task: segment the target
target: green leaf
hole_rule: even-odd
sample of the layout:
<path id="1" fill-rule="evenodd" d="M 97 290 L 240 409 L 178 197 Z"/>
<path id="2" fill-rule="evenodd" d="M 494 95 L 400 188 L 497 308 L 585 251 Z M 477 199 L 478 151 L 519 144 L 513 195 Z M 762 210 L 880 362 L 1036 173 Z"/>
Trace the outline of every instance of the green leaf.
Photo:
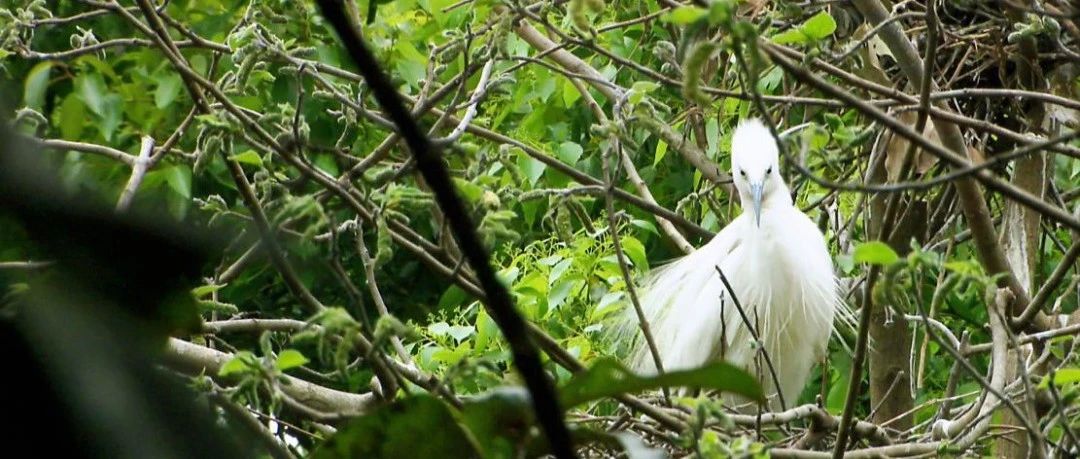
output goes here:
<path id="1" fill-rule="evenodd" d="M 526 176 L 532 186 L 535 186 L 538 181 L 543 174 L 547 166 L 543 163 L 523 153 L 522 153 L 517 162 L 518 166 Z"/>
<path id="2" fill-rule="evenodd" d="M 498 336 L 499 332 L 498 328 L 493 319 L 481 308 L 478 312 L 475 323 L 476 330 L 476 336 L 474 340 L 474 347 L 477 353 L 481 352 L 487 348 L 493 337 Z"/>
<path id="3" fill-rule="evenodd" d="M 75 84 L 86 105 L 97 115 L 103 116 L 104 108 L 104 99 L 107 92 L 106 86 L 102 75 L 98 73 L 89 73 L 81 76 L 76 79 Z"/>
<path id="4" fill-rule="evenodd" d="M 404 81 L 411 85 L 415 85 L 423 81 L 426 75 L 426 70 L 427 56 L 419 52 L 410 40 L 394 40 L 394 49 L 401 58 L 395 60 L 397 72 Z"/>
<path id="5" fill-rule="evenodd" d="M 638 81 L 633 84 L 631 88 L 632 90 L 637 91 L 644 93 L 650 93 L 661 86 L 657 83 L 649 81 Z"/>
<path id="6" fill-rule="evenodd" d="M 821 11 L 796 28 L 783 32 L 772 37 L 772 41 L 779 44 L 800 44 L 823 39 L 831 35 L 836 30 L 836 22 L 829 13 L 825 11 Z"/>
<path id="7" fill-rule="evenodd" d="M 428 331 L 432 334 L 436 336 L 444 336 L 448 334 L 450 329 L 450 325 L 445 322 L 439 322 L 428 325 Z"/>
<path id="8" fill-rule="evenodd" d="M 958 274 L 969 276 L 981 276 L 982 274 L 981 266 L 977 261 L 971 260 L 958 260 L 944 263 L 943 267 Z"/>
<path id="9" fill-rule="evenodd" d="M 74 95 L 68 95 L 61 105 L 58 116 L 58 121 L 62 139 L 75 140 L 80 139 L 86 120 L 86 114 L 85 105 L 79 98 Z"/>
<path id="10" fill-rule="evenodd" d="M 563 274 L 572 266 L 573 260 L 569 259 L 563 259 L 553 266 L 549 274 L 548 279 L 548 284 L 553 284 L 557 281 L 562 278 Z"/>
<path id="11" fill-rule="evenodd" d="M 475 333 L 475 327 L 471 326 L 454 325 L 450 327 L 447 332 L 455 341 L 459 343 L 471 336 Z"/>
<path id="12" fill-rule="evenodd" d="M 37 64 L 29 71 L 25 80 L 23 99 L 24 105 L 39 112 L 43 110 L 45 103 L 45 99 L 53 62 L 48 61 Z"/>
<path id="13" fill-rule="evenodd" d="M 232 358 L 222 366 L 219 371 L 219 376 L 225 376 L 243 373 L 249 371 L 251 365 L 255 360 L 254 354 L 248 351 L 239 351 Z"/>
<path id="14" fill-rule="evenodd" d="M 236 305 L 208 300 L 198 300 L 198 313 L 203 314 L 212 314 L 214 313 L 229 316 L 239 313 L 239 309 Z"/>
<path id="15" fill-rule="evenodd" d="M 442 310 L 453 307 L 459 306 L 468 297 L 464 290 L 456 285 L 451 285 L 443 294 L 440 298 L 437 309 Z"/>
<path id="16" fill-rule="evenodd" d="M 715 159 L 719 151 L 719 122 L 717 117 L 710 117 L 706 122 L 706 132 L 707 148 L 706 155 L 711 159 Z"/>
<path id="17" fill-rule="evenodd" d="M 772 41 L 777 44 L 799 44 L 806 43 L 809 37 L 799 29 L 792 29 L 776 35 L 772 37 Z"/>
<path id="18" fill-rule="evenodd" d="M 163 109 L 169 106 L 179 95 L 182 83 L 182 78 L 177 74 L 171 72 L 167 72 L 154 79 L 157 84 L 154 95 L 155 104 L 158 109 Z"/>
<path id="19" fill-rule="evenodd" d="M 195 118 L 195 119 L 206 125 L 219 128 L 226 129 L 230 128 L 230 124 L 223 120 L 213 113 L 198 115 Z"/>
<path id="20" fill-rule="evenodd" d="M 218 291 L 225 286 L 223 285 L 215 285 L 212 284 L 208 285 L 203 285 L 195 288 L 191 290 L 191 293 L 194 297 L 199 298 L 209 295 L 214 292 Z"/>
<path id="21" fill-rule="evenodd" d="M 577 281 L 571 280 L 563 280 L 554 284 L 550 289 L 548 293 L 548 305 L 550 309 L 557 309 L 564 304 L 566 300 L 572 292 L 574 287 L 577 283 Z"/>
<path id="22" fill-rule="evenodd" d="M 1052 383 L 1057 387 L 1061 387 L 1068 384 L 1080 382 L 1080 368 L 1067 368 L 1056 371 L 1053 375 Z M 1049 375 L 1046 375 L 1043 379 L 1039 386 L 1040 389 L 1045 389 L 1049 386 L 1051 379 Z"/>
<path id="23" fill-rule="evenodd" d="M 479 201 L 483 195 L 484 189 L 472 182 L 454 176 L 453 181 L 456 186 L 458 193 L 470 203 L 475 203 Z"/>
<path id="24" fill-rule="evenodd" d="M 632 87 L 628 99 L 631 104 L 638 104 L 643 100 L 645 96 L 659 87 L 659 84 L 647 81 L 638 81 Z"/>
<path id="25" fill-rule="evenodd" d="M 443 402 L 428 395 L 418 395 L 378 408 L 373 412 L 350 421 L 311 454 L 313 459 L 360 458 L 394 458 L 479 457 L 478 447 L 473 436 L 463 429 L 453 411 Z"/>
<path id="26" fill-rule="evenodd" d="M 165 176 L 166 182 L 170 188 L 181 197 L 186 199 L 190 199 L 192 195 L 191 186 L 191 172 L 187 165 L 177 165 L 168 168 L 165 172 Z"/>
<path id="27" fill-rule="evenodd" d="M 638 219 L 632 219 L 630 222 L 631 225 L 657 235 L 660 235 L 655 225 L 650 221 Z"/>
<path id="28" fill-rule="evenodd" d="M 663 15 L 661 19 L 677 25 L 687 25 L 694 22 L 707 15 L 708 11 L 702 8 L 694 6 L 681 6 Z"/>
<path id="29" fill-rule="evenodd" d="M 564 409 L 592 401 L 622 394 L 658 389 L 664 387 L 694 387 L 717 390 L 737 394 L 753 400 L 763 401 L 764 397 L 758 384 L 752 376 L 739 368 L 724 362 L 716 362 L 691 370 L 670 371 L 662 375 L 644 377 L 635 375 L 612 358 L 603 358 L 596 361 L 590 369 L 577 374 L 559 390 Z"/>
<path id="30" fill-rule="evenodd" d="M 502 270 L 496 274 L 498 278 L 504 285 L 508 286 L 512 285 L 516 281 L 520 274 L 520 270 L 516 267 L 511 267 Z"/>
<path id="31" fill-rule="evenodd" d="M 562 96 L 563 102 L 565 107 L 569 108 L 573 107 L 575 102 L 581 98 L 581 94 L 575 86 L 571 83 L 565 80 L 562 87 Z"/>
<path id="32" fill-rule="evenodd" d="M 496 388 L 482 395 L 467 400 L 462 410 L 464 424 L 478 441 L 483 453 L 482 457 L 499 458 L 524 457 L 526 454 L 519 454 L 519 448 L 527 442 L 530 429 L 520 427 L 534 425 L 534 418 L 530 398 L 526 389 L 518 386 L 505 386 Z"/>
<path id="33" fill-rule="evenodd" d="M 246 164 L 260 167 L 263 165 L 262 158 L 253 150 L 249 149 L 241 153 L 230 156 L 229 158 L 242 164 Z"/>
<path id="34" fill-rule="evenodd" d="M 831 15 L 827 11 L 823 10 L 806 21 L 799 29 L 811 39 L 818 40 L 828 37 L 836 30 L 837 24 Z"/>
<path id="35" fill-rule="evenodd" d="M 668 144 L 663 141 L 658 141 L 654 154 L 653 166 L 655 167 L 665 156 L 668 149 Z"/>
<path id="36" fill-rule="evenodd" d="M 280 371 L 284 371 L 293 368 L 307 364 L 309 361 L 302 353 L 294 349 L 286 349 L 279 354 L 274 366 Z"/>
<path id="37" fill-rule="evenodd" d="M 560 144 L 557 153 L 560 160 L 572 166 L 577 164 L 577 162 L 583 154 L 583 148 L 577 143 L 568 141 Z"/>
<path id="38" fill-rule="evenodd" d="M 590 321 L 594 322 L 605 317 L 608 313 L 613 312 L 621 305 L 620 301 L 624 298 L 626 292 L 619 291 L 606 293 L 600 300 L 589 316 Z"/>
<path id="39" fill-rule="evenodd" d="M 339 167 L 333 156 L 328 154 L 323 154 L 315 156 L 314 165 L 320 170 L 330 175 L 335 177 L 339 175 Z"/>
<path id="40" fill-rule="evenodd" d="M 647 260 L 646 253 L 644 246 L 638 239 L 628 236 L 623 236 L 620 240 L 624 252 L 636 268 L 641 269 L 647 269 L 649 265 Z"/>
<path id="41" fill-rule="evenodd" d="M 108 94 L 101 99 L 101 112 L 97 114 L 101 115 L 100 131 L 106 140 L 111 140 L 116 130 L 121 124 L 123 117 L 123 102 L 121 98 L 118 94 Z"/>
<path id="42" fill-rule="evenodd" d="M 273 82 L 277 79 L 273 74 L 266 70 L 259 69 L 252 72 L 248 78 L 247 85 L 253 87 L 258 85 L 264 82 Z"/>
<path id="43" fill-rule="evenodd" d="M 870 241 L 861 243 L 856 247 L 853 253 L 853 259 L 855 263 L 866 263 L 883 266 L 892 264 L 898 261 L 899 257 L 896 252 L 885 243 L 878 241 Z"/>
<path id="44" fill-rule="evenodd" d="M 784 75 L 783 69 L 778 66 L 773 66 L 769 71 L 759 78 L 757 85 L 759 91 L 766 93 L 771 93 L 778 87 L 782 80 Z"/>
<path id="45" fill-rule="evenodd" d="M 846 274 L 850 274 L 854 270 L 855 264 L 853 257 L 849 254 L 840 254 L 835 257 L 835 262 L 841 273 Z"/>

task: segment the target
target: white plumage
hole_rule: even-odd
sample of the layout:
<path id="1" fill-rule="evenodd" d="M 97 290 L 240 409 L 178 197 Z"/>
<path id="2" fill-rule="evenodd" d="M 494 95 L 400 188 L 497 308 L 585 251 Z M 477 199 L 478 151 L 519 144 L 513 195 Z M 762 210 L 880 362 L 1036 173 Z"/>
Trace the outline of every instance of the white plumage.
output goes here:
<path id="1" fill-rule="evenodd" d="M 777 145 L 769 130 L 758 120 L 747 120 L 738 125 L 732 140 L 732 174 L 745 210 L 708 243 L 696 251 L 651 272 L 639 288 L 639 298 L 665 370 L 688 369 L 721 358 L 758 376 L 773 409 L 779 408 L 774 382 L 764 359 L 755 359 L 756 347 L 751 334 L 715 268 L 720 266 L 770 356 L 786 406 L 791 408 L 805 384 L 812 366 L 823 358 L 835 318 L 848 321 L 851 317 L 839 294 L 832 263 L 823 235 L 810 219 L 793 205 L 789 190 L 779 172 Z M 628 308 L 622 328 L 623 339 L 630 335 L 633 347 L 629 364 L 636 372 L 655 373 L 654 361 L 640 330 L 635 312 Z"/>

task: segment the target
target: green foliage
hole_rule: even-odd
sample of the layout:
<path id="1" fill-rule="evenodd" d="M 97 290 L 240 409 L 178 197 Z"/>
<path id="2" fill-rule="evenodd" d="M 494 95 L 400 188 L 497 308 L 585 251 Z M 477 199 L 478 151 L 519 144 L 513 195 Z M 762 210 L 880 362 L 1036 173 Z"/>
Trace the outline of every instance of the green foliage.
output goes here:
<path id="1" fill-rule="evenodd" d="M 1080 368 L 1068 368 L 1059 370 L 1054 373 L 1052 379 L 1050 376 L 1044 377 L 1039 387 L 1045 388 L 1051 384 L 1060 387 L 1070 386 L 1080 382 Z"/>
<path id="2" fill-rule="evenodd" d="M 591 401 L 624 393 L 630 393 L 667 387 L 696 387 L 704 389 L 711 389 L 738 394 L 753 400 L 764 401 L 763 394 L 755 379 L 744 371 L 723 362 L 712 363 L 697 369 L 682 371 L 670 371 L 660 375 L 649 377 L 636 376 L 616 361 L 609 359 L 598 359 L 590 369 L 574 376 L 570 381 L 560 388 L 560 393 L 564 407 L 571 407 Z"/>
<path id="3" fill-rule="evenodd" d="M 283 371 L 304 365 L 310 361 L 298 351 L 294 349 L 286 349 L 280 353 L 275 361 L 276 370 Z"/>
<path id="4" fill-rule="evenodd" d="M 702 8 L 695 6 L 680 6 L 664 14 L 663 18 L 671 23 L 679 25 L 687 25 L 693 23 L 702 18 L 708 15 L 708 11 Z"/>
<path id="5" fill-rule="evenodd" d="M 893 249 L 883 242 L 878 241 L 863 242 L 855 247 L 852 258 L 855 263 L 865 263 L 885 266 L 890 265 L 898 261 L 899 257 Z"/>
<path id="6" fill-rule="evenodd" d="M 406 146 L 394 137 L 378 104 L 312 2 L 213 0 L 162 3 L 184 60 L 216 89 L 204 91 L 210 110 L 201 110 L 182 75 L 143 29 L 114 12 L 58 24 L 42 23 L 94 10 L 80 1 L 0 1 L 0 93 L 15 126 L 26 135 L 93 144 L 135 156 L 146 134 L 161 148 L 136 193 L 132 211 L 163 210 L 169 223 L 195 226 L 227 243 L 204 268 L 192 293 L 202 320 L 290 319 L 290 325 L 265 334 L 237 332 L 187 338 L 234 355 L 212 375 L 241 404 L 280 421 L 295 420 L 278 393 L 286 373 L 344 393 L 369 393 L 377 376 L 362 341 L 428 380 L 408 381 L 382 406 L 343 425 L 331 439 L 304 436 L 326 422 L 298 419 L 298 451 L 323 457 L 407 455 L 441 457 L 452 451 L 491 458 L 542 454 L 543 444 L 501 330 L 475 295 L 476 283 Z M 536 3 L 525 20 L 501 2 L 438 0 L 366 0 L 354 4 L 365 39 L 417 118 L 434 139 L 446 137 L 473 106 L 472 128 L 455 141 L 435 143 L 518 311 L 588 369 L 577 375 L 550 359 L 542 362 L 562 395 L 577 438 L 606 452 L 652 453 L 628 432 L 609 433 L 593 419 L 616 419 L 630 414 L 610 398 L 621 393 L 655 394 L 659 387 L 698 387 L 760 397 L 751 377 L 723 364 L 654 377 L 632 376 L 612 360 L 621 350 L 602 333 L 630 299 L 610 237 L 617 232 L 634 281 L 682 254 L 652 212 L 617 198 L 614 228 L 606 214 L 603 157 L 623 153 L 658 204 L 708 231 L 718 232 L 740 212 L 738 198 L 690 164 L 685 145 L 695 145 L 723 171 L 729 167 L 730 132 L 741 119 L 760 115 L 748 92 L 793 99 L 767 106 L 780 129 L 809 124 L 785 140 L 788 153 L 819 178 L 859 184 L 877 147 L 888 141 L 881 126 L 852 108 L 805 101 L 823 97 L 754 50 L 758 38 L 807 50 L 809 57 L 841 54 L 865 32 L 842 4 L 716 0 L 702 6 L 587 0 Z M 780 171 L 791 186 L 796 204 L 824 229 L 839 275 L 854 285 L 876 265 L 882 273 L 872 294 L 889 307 L 887 321 L 925 312 L 958 336 L 967 331 L 971 343 L 987 343 L 987 293 L 1001 278 L 987 275 L 973 243 L 944 215 L 910 252 L 875 240 L 867 226 L 870 195 L 829 189 L 795 171 L 785 157 Z M 1006 57 L 1022 39 L 1043 44 L 1039 57 L 1063 55 L 1052 40 L 1067 39 L 1056 19 L 1031 15 L 981 31 L 960 5 L 939 5 L 988 43 L 960 56 L 988 53 L 1006 60 L 951 65 L 939 81 L 1001 82 L 1017 64 Z M 767 428 L 761 437 L 744 435 L 724 423 L 719 401 L 675 399 L 692 424 L 686 432 L 664 432 L 678 453 L 711 457 L 759 457 L 785 439 Z M 131 166 L 89 150 L 41 151 L 63 182 L 62 192 L 113 206 L 131 176 Z M 829 413 L 840 415 L 851 381 L 851 350 L 834 341 L 796 405 L 820 401 Z M 930 420 L 951 376 L 952 358 L 918 326 L 912 327 L 922 368 L 915 421 Z M 905 90 L 891 59 L 869 59 L 888 53 L 872 39 L 867 53 L 827 61 L 853 74 Z M 1055 269 L 1075 235 L 1043 218 L 1048 228 L 1040 239 L 1031 276 L 1038 285 Z M 948 103 L 964 111 L 977 106 L 995 126 L 1043 126 L 1043 120 L 1025 120 L 1028 102 L 971 104 L 967 96 Z M 280 259 L 265 247 L 227 161 L 238 163 L 278 241 Z M 24 230 L 0 215 L 0 261 L 41 259 Z M 592 69 L 563 69 L 514 31 L 529 23 Z M 1041 383 L 1076 398 L 1075 360 L 1062 340 L 1047 343 L 1062 369 Z M 1080 164 L 1068 155 L 1054 155 L 1053 197 L 1076 198 Z M 948 213 L 955 197 L 937 187 L 904 195 Z M 1060 287 L 1046 304 L 1062 315 L 1075 312 L 1078 299 Z M 611 173 L 617 189 L 643 197 L 617 156 Z M 1015 141 L 995 135 L 971 144 L 991 155 Z M 1079 80 L 1065 72 L 1056 96 L 1075 101 Z M 19 273 L 1 294 L 14 299 L 31 287 L 26 275 Z M 315 314 L 297 300 L 297 284 L 327 308 Z M 110 40 L 130 41 L 64 58 L 55 54 Z M 625 91 L 621 100 L 609 100 L 594 79 L 603 78 Z M 988 208 L 998 217 L 1008 200 L 987 191 Z M 478 91 L 480 67 L 494 60 L 488 86 Z M 853 414 L 865 420 L 872 408 L 865 394 Z M 676 223 L 697 248 L 709 239 Z M 928 180 L 947 168 L 939 164 L 911 178 Z M 903 19 L 906 32 L 921 37 L 921 22 Z M 756 59 L 749 75 L 742 75 L 737 57 Z M 441 388 L 463 400 L 461 408 L 444 403 Z M 892 104 L 880 96 L 844 86 L 877 103 Z M 984 354 L 970 359 L 981 372 L 990 364 Z M 295 279 L 284 280 L 279 260 L 291 266 Z M 987 170 L 1007 178 L 1015 165 Z M 956 393 L 979 389 L 965 378 Z M 382 314 L 373 297 L 376 291 L 390 314 Z M 672 130 L 674 136 L 659 136 L 653 125 Z M 850 347 L 855 341 L 849 330 L 839 331 Z M 253 118 L 244 124 L 231 108 Z M 211 43 L 191 42 L 189 32 Z"/>
<path id="7" fill-rule="evenodd" d="M 25 105 L 29 108 L 37 110 L 41 110 L 44 106 L 47 87 L 53 64 L 52 62 L 43 62 L 36 65 L 27 75 L 23 97 Z"/>
<path id="8" fill-rule="evenodd" d="M 831 15 L 825 11 L 821 11 L 807 20 L 796 28 L 783 32 L 772 37 L 773 41 L 780 44 L 792 44 L 813 43 L 824 39 L 832 35 L 837 26 L 835 21 Z"/>
<path id="9" fill-rule="evenodd" d="M 325 459 L 367 457 L 386 458 L 425 457 L 477 457 L 477 443 L 459 424 L 456 416 L 444 402 L 429 396 L 417 396 L 404 399 L 379 409 L 375 412 L 352 420 L 312 454 L 313 458 Z"/>

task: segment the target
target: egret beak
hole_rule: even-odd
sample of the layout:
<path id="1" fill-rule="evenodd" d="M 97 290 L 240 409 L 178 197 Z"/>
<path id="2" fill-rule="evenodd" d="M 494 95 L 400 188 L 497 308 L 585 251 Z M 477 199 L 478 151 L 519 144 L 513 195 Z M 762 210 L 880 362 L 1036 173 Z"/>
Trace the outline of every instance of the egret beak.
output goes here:
<path id="1" fill-rule="evenodd" d="M 750 183 L 750 189 L 752 200 L 753 209 L 754 209 L 756 225 L 760 228 L 761 207 L 764 184 L 763 182 Z"/>

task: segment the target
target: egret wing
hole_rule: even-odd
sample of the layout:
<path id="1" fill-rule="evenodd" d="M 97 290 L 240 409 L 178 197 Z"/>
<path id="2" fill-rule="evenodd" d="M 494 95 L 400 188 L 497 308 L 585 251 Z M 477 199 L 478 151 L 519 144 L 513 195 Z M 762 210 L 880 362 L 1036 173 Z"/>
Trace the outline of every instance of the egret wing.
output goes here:
<path id="1" fill-rule="evenodd" d="M 703 247 L 651 272 L 638 288 L 639 300 L 665 370 L 693 368 L 704 364 L 714 355 L 721 338 L 721 331 L 717 325 L 723 321 L 719 298 L 724 288 L 716 273 L 716 266 L 722 264 L 740 245 L 741 227 L 747 224 L 747 217 L 741 216 L 734 220 Z M 653 356 L 641 332 L 636 312 L 628 307 L 620 330 L 626 342 L 634 343 L 629 363 L 634 371 L 653 374 L 656 370 Z"/>

